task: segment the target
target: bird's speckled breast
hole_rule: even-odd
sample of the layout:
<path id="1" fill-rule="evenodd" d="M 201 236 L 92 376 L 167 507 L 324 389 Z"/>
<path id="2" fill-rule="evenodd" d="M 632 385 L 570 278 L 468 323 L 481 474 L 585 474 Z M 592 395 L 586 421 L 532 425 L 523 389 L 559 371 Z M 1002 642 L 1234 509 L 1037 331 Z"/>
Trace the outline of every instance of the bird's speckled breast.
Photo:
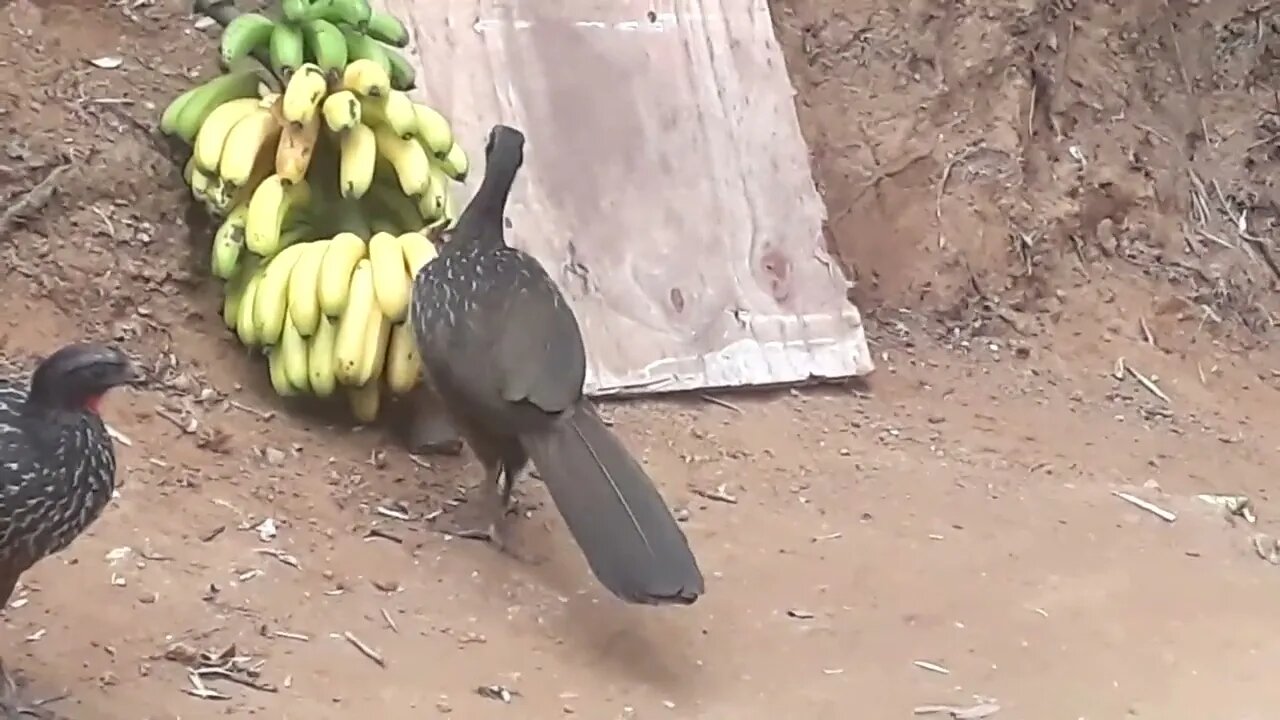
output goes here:
<path id="1" fill-rule="evenodd" d="M 112 442 L 101 419 L 92 413 L 64 413 L 38 418 L 23 414 L 26 390 L 10 384 L 0 385 L 0 561 L 28 566 L 64 548 L 100 516 L 111 499 L 114 490 L 116 465 Z"/>

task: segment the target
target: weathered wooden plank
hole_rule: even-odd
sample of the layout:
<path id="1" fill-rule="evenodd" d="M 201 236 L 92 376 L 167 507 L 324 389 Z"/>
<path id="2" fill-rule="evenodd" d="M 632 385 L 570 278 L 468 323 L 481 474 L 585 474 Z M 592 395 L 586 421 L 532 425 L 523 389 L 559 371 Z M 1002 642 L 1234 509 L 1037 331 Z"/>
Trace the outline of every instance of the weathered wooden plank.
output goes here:
<path id="1" fill-rule="evenodd" d="M 793 92 L 764 0 L 651 2 L 590 0 L 384 0 L 385 7 L 410 24 L 421 85 L 414 94 L 448 114 L 477 167 L 469 183 L 478 182 L 485 134 L 498 121 L 521 128 L 527 136 L 526 162 L 509 210 L 512 243 L 535 255 L 564 289 L 583 326 L 588 356 L 588 393 L 606 395 L 798 382 L 865 374 L 872 369 L 858 310 L 847 301 L 847 281 L 826 250 L 822 235 L 825 210 L 814 186 L 792 99 Z"/>

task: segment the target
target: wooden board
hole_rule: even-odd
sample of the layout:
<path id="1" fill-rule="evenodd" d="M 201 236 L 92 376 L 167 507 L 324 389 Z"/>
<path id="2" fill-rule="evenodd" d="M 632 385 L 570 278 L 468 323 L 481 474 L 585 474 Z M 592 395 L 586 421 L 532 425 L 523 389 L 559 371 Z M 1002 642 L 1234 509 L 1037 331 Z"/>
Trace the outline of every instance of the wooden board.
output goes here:
<path id="1" fill-rule="evenodd" d="M 765 1 L 648 0 L 382 0 L 385 9 L 404 19 L 415 39 L 407 54 L 420 71 L 416 97 L 450 116 L 475 168 L 468 183 L 473 190 L 482 173 L 484 139 L 498 121 L 519 128 L 527 135 L 526 161 L 509 206 L 510 242 L 538 257 L 566 293 L 583 328 L 588 358 L 587 392 L 595 396 L 802 382 L 866 374 L 873 369 L 858 311 L 847 300 L 847 282 L 822 240 L 825 209 L 814 186 L 786 71 Z"/>

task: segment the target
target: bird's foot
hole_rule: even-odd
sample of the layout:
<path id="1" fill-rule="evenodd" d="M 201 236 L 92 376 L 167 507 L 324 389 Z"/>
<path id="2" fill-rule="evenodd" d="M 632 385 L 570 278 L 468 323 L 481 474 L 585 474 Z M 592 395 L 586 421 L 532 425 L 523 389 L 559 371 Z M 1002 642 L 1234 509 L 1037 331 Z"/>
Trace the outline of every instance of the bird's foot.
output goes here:
<path id="1" fill-rule="evenodd" d="M 31 701 L 25 698 L 20 684 L 7 670 L 2 662 L 0 662 L 0 720 L 58 720 L 59 716 L 46 707 L 53 700 Z"/>
<path id="2" fill-rule="evenodd" d="M 515 549 L 509 537 L 506 513 L 503 518 L 486 522 L 462 523 L 452 518 L 445 520 L 441 518 L 436 521 L 436 529 L 443 534 L 455 537 L 483 541 L 491 545 L 499 552 L 527 564 L 541 564 L 545 559 L 527 554 Z"/>

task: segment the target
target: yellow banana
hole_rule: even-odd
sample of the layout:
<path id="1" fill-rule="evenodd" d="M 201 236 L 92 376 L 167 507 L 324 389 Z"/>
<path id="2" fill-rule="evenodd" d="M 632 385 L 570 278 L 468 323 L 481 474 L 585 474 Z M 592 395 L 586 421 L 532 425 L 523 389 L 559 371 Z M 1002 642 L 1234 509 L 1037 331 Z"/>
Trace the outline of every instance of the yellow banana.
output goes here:
<path id="1" fill-rule="evenodd" d="M 330 240 L 318 240 L 304 244 L 303 254 L 294 265 L 289 280 L 287 293 L 289 313 L 296 328 L 303 337 L 311 337 L 318 329 L 322 315 L 320 308 L 318 291 L 321 266 L 329 245 Z"/>
<path id="2" fill-rule="evenodd" d="M 218 171 L 220 159 L 228 137 L 235 125 L 242 119 L 259 107 L 260 100 L 256 97 L 233 99 L 217 107 L 204 122 L 197 133 L 193 152 L 197 168 L 212 175 Z"/>
<path id="3" fill-rule="evenodd" d="M 353 233 L 339 233 L 332 238 L 322 260 L 319 280 L 318 293 L 321 310 L 330 317 L 344 316 L 348 306 L 355 268 L 366 257 L 367 247 L 365 241 Z"/>
<path id="4" fill-rule="evenodd" d="M 358 123 L 353 126 L 340 138 L 340 191 L 343 198 L 360 198 L 367 192 L 373 181 L 377 152 L 375 134 L 372 129 L 362 123 Z"/>
<path id="5" fill-rule="evenodd" d="M 262 154 L 270 152 L 280 135 L 281 127 L 270 109 L 258 106 L 237 122 L 228 135 L 217 168 L 218 174 L 235 189 L 245 186 L 253 175 L 256 168 L 260 166 L 259 158 Z"/>
<path id="6" fill-rule="evenodd" d="M 382 376 L 386 358 L 386 354 L 391 328 L 391 323 L 375 304 L 367 322 L 365 340 L 358 378 L 362 385 L 371 382 L 375 382 Z"/>
<path id="7" fill-rule="evenodd" d="M 236 328 L 241 343 L 247 347 L 251 347 L 259 343 L 257 328 L 254 318 L 254 310 L 256 299 L 256 292 L 262 276 L 256 268 L 249 278 L 240 299 Z"/>
<path id="8" fill-rule="evenodd" d="M 406 394 L 416 386 L 422 376 L 423 367 L 419 355 L 416 341 L 411 323 L 403 322 L 393 325 L 387 346 L 384 373 L 388 389 L 393 393 L 400 395 Z"/>
<path id="9" fill-rule="evenodd" d="M 314 114 L 302 124 L 289 124 L 281 134 L 275 157 L 275 171 L 285 182 L 294 183 L 301 181 L 305 176 L 312 159 L 322 119 L 319 114 Z"/>
<path id="10" fill-rule="evenodd" d="M 371 265 L 368 259 L 360 259 L 352 275 L 348 302 L 338 322 L 335 344 L 335 375 L 340 382 L 347 385 L 362 385 L 369 379 L 364 374 L 365 353 L 371 322 L 375 315 L 382 317 L 375 300 Z"/>
<path id="11" fill-rule="evenodd" d="M 251 251 L 265 257 L 273 256 L 281 248 L 281 233 L 290 214 L 310 203 L 311 190 L 305 179 L 290 184 L 285 182 L 277 173 L 264 179 L 254 191 L 249 203 L 246 230 L 246 244 Z"/>
<path id="12" fill-rule="evenodd" d="M 304 63 L 290 78 L 282 96 L 281 113 L 287 122 L 299 125 L 306 125 L 319 110 L 320 105 L 328 90 L 327 80 L 323 70 L 315 63 Z"/>
<path id="13" fill-rule="evenodd" d="M 441 166 L 445 173 L 451 178 L 456 181 L 461 182 L 465 181 L 469 170 L 469 160 L 467 154 L 460 144 L 455 142 L 446 154 L 442 159 Z"/>
<path id="14" fill-rule="evenodd" d="M 431 166 L 431 178 L 427 188 L 418 199 L 417 204 L 418 211 L 428 223 L 436 220 L 444 215 L 445 203 L 445 196 L 449 191 L 449 179 L 439 165 L 433 162 Z"/>
<path id="15" fill-rule="evenodd" d="M 245 244 L 245 225 L 247 218 L 247 206 L 241 205 L 233 209 L 216 232 L 212 246 L 211 271 L 214 276 L 225 280 L 231 278 L 235 272 Z"/>
<path id="16" fill-rule="evenodd" d="M 255 293 L 253 313 L 258 335 L 259 342 L 266 345 L 274 345 L 280 341 L 285 323 L 288 306 L 288 285 L 290 276 L 295 265 L 308 247 L 307 243 L 298 243 L 286 247 L 268 260 Z"/>
<path id="17" fill-rule="evenodd" d="M 385 97 L 390 91 L 390 79 L 387 69 L 380 64 L 368 58 L 360 58 L 349 63 L 344 71 L 342 82 L 342 88 L 352 91 L 359 95 L 367 97 Z"/>
<path id="18" fill-rule="evenodd" d="M 419 195 L 427 190 L 430 182 L 430 163 L 426 153 L 421 144 L 413 140 L 407 140 L 397 135 L 388 126 L 380 125 L 373 128 L 379 154 L 386 158 L 393 166 L 401 188 L 405 195 L 414 196 Z"/>
<path id="19" fill-rule="evenodd" d="M 192 176 L 189 182 L 193 198 L 199 201 L 206 201 L 209 196 L 210 186 L 215 176 L 207 174 L 198 168 L 193 168 L 192 172 Z"/>
<path id="20" fill-rule="evenodd" d="M 291 386 L 301 391 L 309 390 L 309 378 L 308 345 L 307 341 L 299 332 L 287 313 L 279 344 L 274 350 L 280 353 L 284 366 L 284 372 Z"/>
<path id="21" fill-rule="evenodd" d="M 279 346 L 268 349 L 268 368 L 272 385 L 277 394 L 282 397 L 290 397 L 298 394 L 298 389 L 294 388 L 289 380 L 286 364 L 284 360 L 284 353 Z"/>
<path id="22" fill-rule="evenodd" d="M 454 144 L 454 135 L 450 124 L 444 116 L 433 108 L 416 102 L 414 106 L 417 136 L 425 145 L 428 151 L 434 156 L 444 159 Z"/>
<path id="23" fill-rule="evenodd" d="M 434 244 L 420 232 L 411 232 L 402 234 L 398 238 L 406 265 L 412 277 L 416 277 L 419 270 L 437 256 L 437 251 Z"/>
<path id="24" fill-rule="evenodd" d="M 372 381 L 363 386 L 347 387 L 346 391 L 351 408 L 353 416 L 359 423 L 366 424 L 375 422 L 380 408 L 380 387 L 378 381 Z"/>
<path id="25" fill-rule="evenodd" d="M 414 104 L 407 94 L 401 91 L 393 90 L 381 98 L 361 98 L 362 120 L 375 129 L 378 125 L 385 125 L 405 140 L 416 138 L 418 125 Z"/>
<path id="26" fill-rule="evenodd" d="M 374 233 L 368 244 L 368 255 L 371 266 L 377 304 L 384 315 L 392 322 L 400 322 L 404 320 L 408 310 L 411 278 L 407 271 L 407 266 L 401 244 L 396 235 L 385 233 Z"/>
<path id="27" fill-rule="evenodd" d="M 362 121 L 362 109 L 359 97 L 349 90 L 340 90 L 329 95 L 324 101 L 322 107 L 322 112 L 326 125 L 332 133 L 340 133 L 350 130 Z"/>
<path id="28" fill-rule="evenodd" d="M 258 261 L 255 256 L 250 255 L 239 265 L 235 272 L 224 285 L 224 294 L 223 317 L 226 328 L 236 331 L 240 316 L 240 310 L 250 278 L 254 276 L 258 265 Z"/>
<path id="29" fill-rule="evenodd" d="M 313 394 L 322 398 L 331 396 L 337 384 L 334 368 L 334 346 L 337 330 L 336 325 L 328 316 L 321 315 L 320 320 L 315 332 L 308 341 L 308 371 L 309 385 Z"/>

